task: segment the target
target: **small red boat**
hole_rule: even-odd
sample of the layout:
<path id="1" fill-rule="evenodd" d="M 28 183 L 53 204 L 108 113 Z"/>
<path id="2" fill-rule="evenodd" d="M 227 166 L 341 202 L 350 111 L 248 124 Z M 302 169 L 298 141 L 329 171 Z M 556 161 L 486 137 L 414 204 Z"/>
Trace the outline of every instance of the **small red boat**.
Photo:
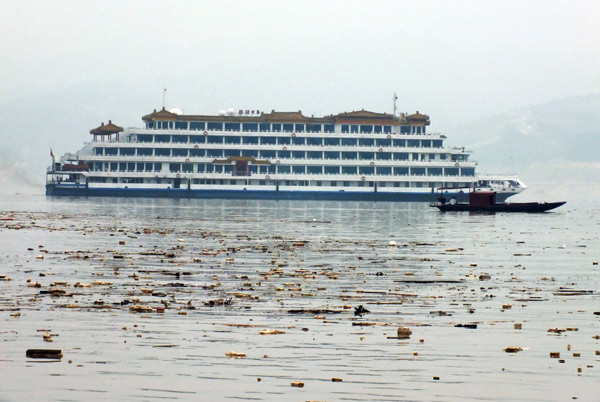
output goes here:
<path id="1" fill-rule="evenodd" d="M 548 211 L 564 205 L 567 201 L 555 202 L 545 202 L 541 203 L 537 202 L 517 203 L 496 203 L 496 192 L 471 192 L 469 195 L 469 203 L 458 203 L 453 199 L 448 202 L 443 195 L 439 197 L 437 202 L 431 204 L 432 207 L 437 207 L 441 212 L 452 211 L 490 212 L 509 212 L 536 213 Z"/>

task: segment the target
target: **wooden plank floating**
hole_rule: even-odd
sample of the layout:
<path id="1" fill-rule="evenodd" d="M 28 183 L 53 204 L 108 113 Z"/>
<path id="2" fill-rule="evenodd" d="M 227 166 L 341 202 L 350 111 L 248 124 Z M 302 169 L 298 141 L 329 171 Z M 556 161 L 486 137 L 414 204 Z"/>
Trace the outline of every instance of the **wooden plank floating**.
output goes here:
<path id="1" fill-rule="evenodd" d="M 30 358 L 41 359 L 60 359 L 63 357 L 62 350 L 58 349 L 28 349 L 26 352 L 26 357 Z"/>

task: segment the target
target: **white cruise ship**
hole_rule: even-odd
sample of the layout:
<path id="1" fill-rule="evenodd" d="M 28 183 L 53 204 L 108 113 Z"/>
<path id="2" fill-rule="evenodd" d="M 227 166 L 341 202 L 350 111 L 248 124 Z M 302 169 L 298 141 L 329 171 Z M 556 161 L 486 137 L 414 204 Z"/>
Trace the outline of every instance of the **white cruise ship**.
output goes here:
<path id="1" fill-rule="evenodd" d="M 321 117 L 308 117 L 299 112 L 222 111 L 217 115 L 186 115 L 164 109 L 143 116 L 144 127 L 123 129 L 110 121 L 91 130 L 92 139 L 78 152 L 65 154 L 47 169 L 46 195 L 55 195 L 219 198 L 418 201 L 432 201 L 437 188 L 445 187 L 450 196 L 465 198 L 468 192 L 458 188 L 473 186 L 476 181 L 476 162 L 469 160 L 470 153 L 463 148 L 444 146 L 445 135 L 426 132 L 430 123 L 429 116 L 420 113 L 395 115 L 362 110 Z M 525 188 L 517 178 L 516 187 L 498 189 L 497 199 L 501 201 Z"/>

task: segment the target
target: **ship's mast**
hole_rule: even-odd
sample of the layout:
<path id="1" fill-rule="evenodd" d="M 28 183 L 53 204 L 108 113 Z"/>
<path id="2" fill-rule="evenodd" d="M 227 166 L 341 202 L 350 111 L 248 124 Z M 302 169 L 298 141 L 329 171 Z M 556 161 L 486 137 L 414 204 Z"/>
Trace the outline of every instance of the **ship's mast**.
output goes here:
<path id="1" fill-rule="evenodd" d="M 396 102 L 398 98 L 396 93 L 394 91 L 393 98 L 393 117 L 396 117 L 397 107 Z"/>
<path id="2" fill-rule="evenodd" d="M 165 88 L 164 87 L 163 94 L 163 103 L 162 108 L 165 109 L 165 97 L 167 89 Z"/>

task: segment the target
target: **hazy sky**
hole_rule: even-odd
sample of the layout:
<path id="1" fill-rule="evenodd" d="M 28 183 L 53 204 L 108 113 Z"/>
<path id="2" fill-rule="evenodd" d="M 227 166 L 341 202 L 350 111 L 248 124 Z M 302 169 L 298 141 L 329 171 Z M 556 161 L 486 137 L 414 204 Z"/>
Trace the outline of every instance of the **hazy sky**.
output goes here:
<path id="1" fill-rule="evenodd" d="M 142 105 L 131 105 L 140 116 L 161 105 L 162 87 L 167 87 L 167 106 L 180 108 L 187 113 L 212 113 L 228 107 L 268 110 L 301 110 L 307 114 L 325 114 L 361 109 L 392 112 L 392 92 L 397 91 L 399 111 L 420 111 L 430 114 L 434 121 L 455 124 L 509 109 L 567 96 L 600 92 L 600 1 L 283 1 L 76 1 L 4 1 L 0 2 L 0 92 L 4 102 L 39 93 L 50 93 L 77 88 L 119 87 L 148 100 Z"/>

